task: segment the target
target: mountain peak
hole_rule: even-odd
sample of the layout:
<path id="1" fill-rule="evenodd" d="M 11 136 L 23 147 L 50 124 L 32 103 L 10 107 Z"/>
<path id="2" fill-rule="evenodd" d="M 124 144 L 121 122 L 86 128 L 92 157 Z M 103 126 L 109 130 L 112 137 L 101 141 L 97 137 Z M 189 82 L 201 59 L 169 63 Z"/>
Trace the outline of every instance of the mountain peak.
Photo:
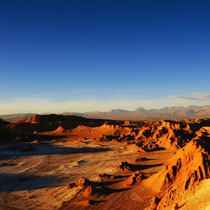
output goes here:
<path id="1" fill-rule="evenodd" d="M 135 111 L 139 112 L 143 112 L 144 113 L 148 111 L 142 107 L 140 107 L 135 110 Z"/>
<path id="2" fill-rule="evenodd" d="M 129 113 L 130 111 L 122 109 L 114 109 L 110 111 L 108 112 L 110 113 Z"/>

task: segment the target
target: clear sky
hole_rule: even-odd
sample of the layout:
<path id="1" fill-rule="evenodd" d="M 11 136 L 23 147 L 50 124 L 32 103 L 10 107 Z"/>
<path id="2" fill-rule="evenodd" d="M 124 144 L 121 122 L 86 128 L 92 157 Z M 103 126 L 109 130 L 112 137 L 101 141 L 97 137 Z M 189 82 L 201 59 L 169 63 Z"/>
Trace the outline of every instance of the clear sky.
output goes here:
<path id="1" fill-rule="evenodd" d="M 206 0 L 129 0 L 61 0 L 1 0 L 0 5 L 0 113 L 33 112 L 53 112 L 76 111 L 80 112 L 91 111 L 105 111 L 117 108 L 132 110 L 142 106 L 146 108 L 157 108 L 165 106 L 196 105 L 210 104 L 210 1 Z"/>

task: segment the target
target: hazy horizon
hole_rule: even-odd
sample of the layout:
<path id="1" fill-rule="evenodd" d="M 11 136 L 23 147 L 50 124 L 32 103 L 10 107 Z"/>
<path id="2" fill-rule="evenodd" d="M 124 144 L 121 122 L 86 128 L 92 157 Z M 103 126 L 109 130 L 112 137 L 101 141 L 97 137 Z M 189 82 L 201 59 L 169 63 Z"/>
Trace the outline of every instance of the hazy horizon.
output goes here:
<path id="1" fill-rule="evenodd" d="M 157 110 L 169 108 L 180 108 L 197 107 L 205 107 L 210 106 L 210 105 L 205 105 L 201 106 L 195 105 L 189 105 L 187 106 L 165 106 L 157 108 L 146 108 L 142 106 L 136 107 L 138 108 L 127 110 L 129 109 L 121 109 L 121 108 L 105 110 L 106 111 L 102 110 L 87 111 L 81 112 L 76 112 L 68 110 L 64 110 L 60 112 L 22 112 L 6 113 L 0 113 L 0 115 L 7 115 L 24 114 L 38 114 L 42 115 L 49 114 L 55 114 L 72 113 L 79 113 L 83 114 L 87 113 L 98 112 L 104 113 L 117 110 L 131 111 L 129 112 L 135 111 L 140 108 L 142 108 L 146 110 L 147 111 L 149 111 L 155 109 Z"/>

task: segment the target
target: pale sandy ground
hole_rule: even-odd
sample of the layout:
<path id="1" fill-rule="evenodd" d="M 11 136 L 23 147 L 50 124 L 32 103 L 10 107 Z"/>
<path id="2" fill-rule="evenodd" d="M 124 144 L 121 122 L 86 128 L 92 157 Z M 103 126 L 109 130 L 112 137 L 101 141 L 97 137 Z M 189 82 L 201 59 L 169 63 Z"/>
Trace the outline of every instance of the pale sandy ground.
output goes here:
<path id="1" fill-rule="evenodd" d="M 196 209 L 194 208 L 201 210 L 210 210 L 210 179 L 205 179 L 207 180 L 203 180 L 196 190 L 196 192 L 195 193 L 190 195 L 186 200 L 183 200 L 183 204 L 184 204 L 183 208 L 184 210 L 191 209 Z"/>
<path id="2" fill-rule="evenodd" d="M 165 161 L 174 153 L 171 151 L 160 151 L 145 153 L 141 152 L 137 152 L 132 147 L 130 148 L 118 143 L 98 143 L 90 141 L 85 141 L 79 144 L 71 143 L 63 145 L 62 143 L 51 143 L 47 142 L 38 144 L 37 143 L 33 144 L 35 151 L 25 152 L 19 150 L 24 147 L 18 143 L 13 145 L 14 148 L 10 149 L 11 145 L 0 145 L 0 209 L 40 209 L 42 210 L 55 209 L 59 208 L 64 201 L 69 201 L 76 192 L 72 190 L 70 194 L 65 185 L 81 177 L 83 177 L 93 180 L 100 174 L 106 173 L 109 174 L 116 174 L 117 172 L 115 166 L 122 161 L 132 161 L 136 158 L 146 157 L 152 159 L 149 161 L 144 161 L 139 164 L 152 165 L 165 163 Z M 152 174 L 158 171 L 165 166 L 162 165 L 142 170 L 147 173 Z M 138 196 L 134 194 L 130 194 L 131 198 L 129 199 L 138 200 Z"/>

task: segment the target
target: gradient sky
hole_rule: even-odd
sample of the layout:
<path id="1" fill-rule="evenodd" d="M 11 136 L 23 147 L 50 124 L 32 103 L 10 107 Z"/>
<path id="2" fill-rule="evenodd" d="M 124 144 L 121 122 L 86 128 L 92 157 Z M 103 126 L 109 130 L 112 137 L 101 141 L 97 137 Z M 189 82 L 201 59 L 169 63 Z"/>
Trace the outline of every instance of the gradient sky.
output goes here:
<path id="1" fill-rule="evenodd" d="M 114 0 L 75 0 L 56 0 L 1 0 L 0 5 L 0 113 L 35 112 L 43 113 L 48 112 L 81 111 L 105 111 L 117 108 L 132 110 L 142 106 L 146 108 L 157 108 L 165 106 L 174 106 L 201 105 L 210 104 L 210 1 L 206 0 L 164 0 L 140 0 L 136 1 Z"/>

